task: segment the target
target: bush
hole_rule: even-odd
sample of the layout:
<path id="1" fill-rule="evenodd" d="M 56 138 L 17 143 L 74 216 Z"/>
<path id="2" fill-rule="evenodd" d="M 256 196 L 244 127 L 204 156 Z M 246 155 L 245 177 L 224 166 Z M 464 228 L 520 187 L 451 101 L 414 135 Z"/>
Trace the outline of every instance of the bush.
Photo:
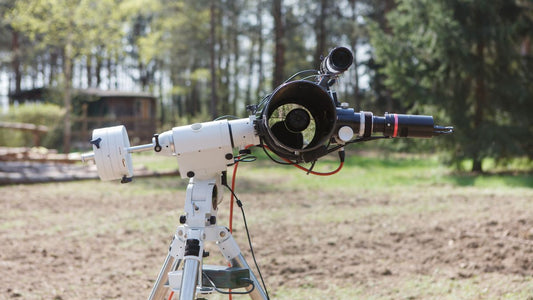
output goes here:
<path id="1" fill-rule="evenodd" d="M 41 137 L 41 146 L 49 148 L 56 148 L 61 142 L 63 131 L 63 124 L 64 110 L 56 104 L 24 104 L 23 105 L 11 106 L 7 114 L 0 116 L 0 120 L 6 122 L 29 123 L 37 125 L 44 125 L 48 127 L 49 132 Z M 29 147 L 34 146 L 33 134 L 29 132 L 4 128 L 0 128 L 0 145 L 11 147 Z"/>

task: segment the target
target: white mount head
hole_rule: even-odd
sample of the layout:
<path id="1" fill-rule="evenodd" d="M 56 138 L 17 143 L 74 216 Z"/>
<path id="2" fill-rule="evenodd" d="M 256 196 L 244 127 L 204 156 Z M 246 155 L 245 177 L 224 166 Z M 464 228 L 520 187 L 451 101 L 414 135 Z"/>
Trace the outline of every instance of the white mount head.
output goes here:
<path id="1" fill-rule="evenodd" d="M 92 136 L 93 152 L 82 155 L 82 161 L 94 160 L 100 177 L 103 181 L 121 179 L 123 183 L 131 181 L 133 174 L 132 162 L 130 153 L 152 150 L 163 155 L 173 156 L 177 158 L 181 177 L 203 179 L 214 178 L 227 169 L 227 165 L 234 163 L 233 148 L 241 148 L 246 146 L 259 144 L 259 139 L 254 128 L 255 117 L 251 117 L 229 121 L 223 120 L 181 126 L 154 136 L 151 144 L 130 147 L 128 136 L 124 126 L 118 126 L 95 129 Z"/>

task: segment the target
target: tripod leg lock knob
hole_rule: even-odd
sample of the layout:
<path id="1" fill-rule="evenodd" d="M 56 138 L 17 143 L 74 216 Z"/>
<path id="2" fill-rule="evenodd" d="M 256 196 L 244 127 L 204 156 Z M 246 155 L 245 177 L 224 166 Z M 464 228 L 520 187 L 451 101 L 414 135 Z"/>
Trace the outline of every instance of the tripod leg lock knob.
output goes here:
<path id="1" fill-rule="evenodd" d="M 185 224 L 187 219 L 186 215 L 181 215 L 179 219 L 180 224 Z"/>

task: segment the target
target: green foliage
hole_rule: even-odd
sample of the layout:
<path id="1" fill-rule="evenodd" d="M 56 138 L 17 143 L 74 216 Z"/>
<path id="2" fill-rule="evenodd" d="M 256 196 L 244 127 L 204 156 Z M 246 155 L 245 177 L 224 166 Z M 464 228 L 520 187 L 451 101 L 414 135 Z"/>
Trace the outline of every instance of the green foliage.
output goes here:
<path id="1" fill-rule="evenodd" d="M 395 97 L 401 99 L 411 107 L 411 112 L 418 113 L 425 110 L 428 105 L 446 115 L 440 122 L 449 122 L 457 128 L 453 136 L 442 139 L 454 160 L 459 162 L 467 157 L 479 162 L 484 158 L 491 157 L 498 159 L 515 156 L 533 156 L 533 145 L 530 138 L 533 133 L 533 124 L 529 115 L 533 108 L 533 89 L 530 84 L 532 61 L 518 52 L 525 32 L 533 30 L 533 17 L 513 0 L 485 1 L 441 0 L 403 0 L 398 2 L 398 7 L 388 15 L 388 22 L 391 32 L 387 33 L 375 23 L 369 27 L 378 62 L 384 66 L 381 71 L 386 77 L 385 83 Z"/>
<path id="2" fill-rule="evenodd" d="M 7 122 L 28 123 L 38 125 L 44 125 L 48 127 L 49 131 L 43 137 L 41 141 L 42 146 L 49 148 L 57 148 L 62 136 L 62 120 L 64 116 L 64 109 L 54 104 L 27 104 L 23 105 L 10 107 L 8 114 L 0 116 L 0 120 Z M 9 129 L 0 129 L 0 145 L 11 147 L 27 147 L 34 146 L 33 137 L 32 133 Z"/>
<path id="3" fill-rule="evenodd" d="M 110 0 L 97 1 L 85 0 L 72 1 L 68 0 L 49 0 L 41 1 L 34 0 L 30 1 L 17 1 L 14 8 L 5 15 L 10 24 L 18 31 L 22 32 L 32 40 L 37 41 L 37 46 L 42 48 L 53 47 L 63 48 L 69 44 L 73 48 L 73 56 L 92 54 L 94 48 L 105 46 L 110 53 L 116 53 L 121 47 L 123 10 L 118 6 L 116 1 Z"/>

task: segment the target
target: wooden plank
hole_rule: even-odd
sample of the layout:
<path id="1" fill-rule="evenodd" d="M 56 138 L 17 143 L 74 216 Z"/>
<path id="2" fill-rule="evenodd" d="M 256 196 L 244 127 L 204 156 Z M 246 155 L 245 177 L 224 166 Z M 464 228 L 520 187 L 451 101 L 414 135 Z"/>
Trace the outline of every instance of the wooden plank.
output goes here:
<path id="1" fill-rule="evenodd" d="M 0 163 L 0 185 L 17 184 L 43 183 L 48 182 L 61 182 L 83 180 L 94 179 L 98 179 L 96 168 L 94 165 L 80 165 L 49 163 L 24 162 L 20 161 L 16 162 L 6 162 Z M 170 176 L 179 176 L 179 171 L 155 172 L 142 167 L 134 169 L 134 178 L 147 177 Z"/>
<path id="2" fill-rule="evenodd" d="M 68 163 L 70 164 L 79 162 L 81 159 L 79 154 L 58 154 L 56 150 L 52 150 L 41 147 L 36 148 L 20 147 L 0 147 L 0 161 L 30 161 L 39 162 L 62 163 Z"/>
<path id="3" fill-rule="evenodd" d="M 47 133 L 48 131 L 48 127 L 43 125 L 38 125 L 27 123 L 26 123 L 4 122 L 0 121 L 0 128 L 14 129 L 19 130 L 25 131 L 29 131 L 41 133 Z"/>

